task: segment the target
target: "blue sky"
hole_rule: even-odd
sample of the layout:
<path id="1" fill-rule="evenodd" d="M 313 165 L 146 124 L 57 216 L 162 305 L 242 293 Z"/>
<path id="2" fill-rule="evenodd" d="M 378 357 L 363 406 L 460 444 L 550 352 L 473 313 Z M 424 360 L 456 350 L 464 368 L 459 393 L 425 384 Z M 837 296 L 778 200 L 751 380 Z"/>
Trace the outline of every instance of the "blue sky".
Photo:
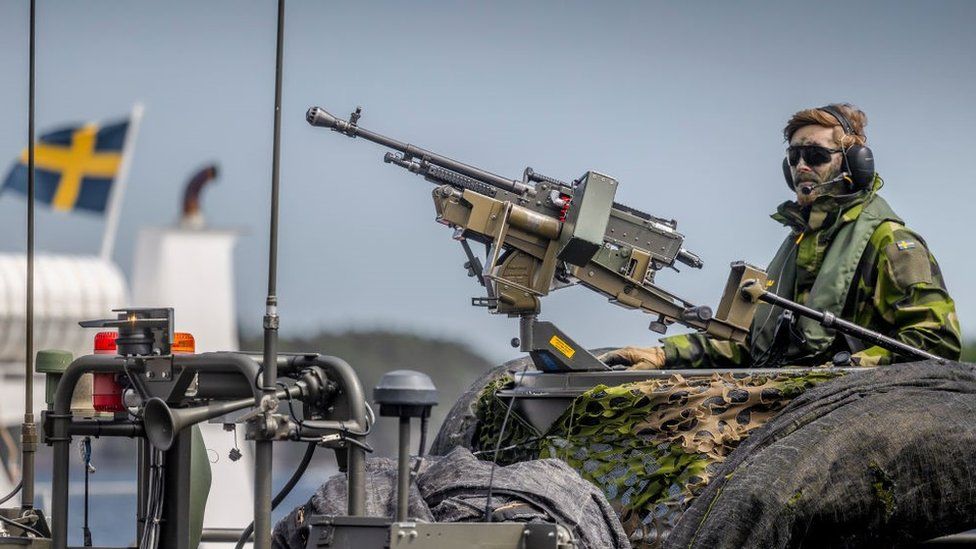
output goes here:
<path id="1" fill-rule="evenodd" d="M 461 271 L 462 253 L 446 228 L 434 223 L 428 182 L 382 163 L 382 148 L 307 126 L 302 115 L 313 104 L 344 116 L 358 104 L 364 107 L 362 126 L 516 178 L 526 166 L 566 180 L 593 168 L 620 180 L 619 201 L 678 221 L 688 247 L 707 261 L 703 271 L 661 272 L 659 284 L 694 301 L 716 305 L 731 260 L 766 264 L 784 233 L 766 214 L 789 196 L 780 171 L 783 123 L 797 109 L 837 101 L 853 101 L 869 114 L 868 136 L 886 185 L 883 193 L 904 220 L 923 235 L 941 263 L 967 335 L 976 330 L 976 287 L 968 283 L 975 268 L 969 225 L 976 196 L 973 171 L 965 162 L 976 149 L 976 32 L 976 5 L 970 2 L 666 3 L 638 2 L 319 2 L 292 0 L 287 5 L 282 147 L 282 211 L 279 287 L 284 335 L 330 328 L 383 326 L 463 339 L 497 360 L 515 354 L 506 344 L 516 331 L 515 322 L 469 306 L 478 289 Z M 117 118 L 141 100 L 146 111 L 132 167 L 115 259 L 129 272 L 136 229 L 175 222 L 182 185 L 192 171 L 211 160 L 220 163 L 222 177 L 203 197 L 209 225 L 243 230 L 237 254 L 239 310 L 243 327 L 258 331 L 266 287 L 267 225 L 270 184 L 276 2 L 271 1 L 149 2 L 38 0 L 37 130 L 72 121 Z M 0 0 L 0 164 L 14 159 L 26 142 L 27 1 Z M 579 287 L 558 292 L 545 300 L 542 313 L 586 345 L 653 343 L 646 315 L 620 309 Z M 38 213 L 38 246 L 54 252 L 96 253 L 101 239 L 101 219 Z M 0 250 L 23 250 L 24 201 L 6 195 L 0 198 Z"/>

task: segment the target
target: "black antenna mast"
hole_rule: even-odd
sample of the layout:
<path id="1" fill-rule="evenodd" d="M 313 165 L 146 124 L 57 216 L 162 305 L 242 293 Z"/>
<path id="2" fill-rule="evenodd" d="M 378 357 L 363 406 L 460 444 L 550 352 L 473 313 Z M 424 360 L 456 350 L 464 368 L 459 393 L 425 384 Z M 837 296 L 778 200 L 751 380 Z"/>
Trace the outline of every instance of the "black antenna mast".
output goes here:
<path id="1" fill-rule="evenodd" d="M 274 127 L 272 170 L 268 288 L 265 314 L 263 320 L 264 336 L 262 389 L 264 394 L 263 401 L 273 402 L 276 391 L 277 369 L 277 347 L 279 320 L 277 308 L 276 283 L 279 194 L 279 174 L 282 76 L 285 0 L 278 0 L 275 84 Z M 271 549 L 272 441 L 268 433 L 261 433 L 254 444 L 256 453 L 254 539 L 256 549 Z"/>
<path id="2" fill-rule="evenodd" d="M 22 514 L 32 513 L 34 505 L 35 459 L 38 436 L 33 411 L 33 360 L 34 296 L 34 214 L 35 192 L 34 123 L 35 101 L 35 0 L 31 0 L 29 20 L 29 67 L 28 160 L 27 255 L 26 336 L 25 351 L 25 412 L 21 438 L 22 454 Z"/>

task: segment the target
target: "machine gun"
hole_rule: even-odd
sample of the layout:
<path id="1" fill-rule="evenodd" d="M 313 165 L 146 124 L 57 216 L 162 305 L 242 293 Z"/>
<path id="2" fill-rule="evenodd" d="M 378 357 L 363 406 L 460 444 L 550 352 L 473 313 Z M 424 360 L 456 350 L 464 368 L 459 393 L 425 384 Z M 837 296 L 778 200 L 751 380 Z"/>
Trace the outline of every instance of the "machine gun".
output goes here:
<path id="1" fill-rule="evenodd" d="M 397 151 L 386 153 L 384 160 L 414 173 L 439 186 L 432 193 L 438 221 L 454 229 L 454 238 L 460 241 L 467 259 L 465 268 L 485 288 L 487 296 L 472 299 L 472 304 L 520 319 L 519 337 L 512 343 L 531 356 L 536 366 L 543 371 L 604 370 L 608 367 L 550 322 L 539 321 L 540 299 L 553 290 L 577 283 L 604 295 L 617 305 L 658 315 L 650 325 L 651 330 L 663 334 L 669 324 L 678 323 L 723 339 L 744 342 L 754 309 L 721 306 L 716 316 L 709 307 L 693 304 L 657 286 L 653 280 L 658 270 L 680 263 L 697 269 L 704 265 L 698 256 L 682 247 L 684 239 L 675 221 L 660 218 L 613 201 L 619 182 L 608 176 L 591 170 L 569 183 L 526 169 L 521 180 L 510 179 L 359 127 L 361 108 L 357 108 L 346 122 L 317 107 L 311 107 L 305 116 L 310 125 L 328 128 L 353 138 L 360 137 Z M 486 266 L 473 252 L 468 239 L 486 245 Z M 727 315 L 731 310 L 740 311 L 742 315 Z"/>

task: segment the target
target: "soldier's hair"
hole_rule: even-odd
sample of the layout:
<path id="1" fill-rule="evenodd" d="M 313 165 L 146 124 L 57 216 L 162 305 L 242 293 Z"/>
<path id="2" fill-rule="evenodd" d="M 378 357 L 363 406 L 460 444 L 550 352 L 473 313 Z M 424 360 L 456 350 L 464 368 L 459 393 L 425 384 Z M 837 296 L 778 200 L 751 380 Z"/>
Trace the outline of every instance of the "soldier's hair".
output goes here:
<path id="1" fill-rule="evenodd" d="M 835 103 L 828 105 L 843 113 L 849 121 L 855 133 L 854 135 L 845 135 L 843 128 L 833 115 L 817 108 L 804 109 L 794 113 L 787 123 L 783 131 L 785 141 L 789 142 L 794 134 L 799 128 L 810 125 L 818 125 L 834 129 L 834 139 L 837 144 L 845 148 L 856 144 L 864 145 L 867 140 L 863 130 L 867 123 L 866 114 L 855 106 L 848 103 Z"/>

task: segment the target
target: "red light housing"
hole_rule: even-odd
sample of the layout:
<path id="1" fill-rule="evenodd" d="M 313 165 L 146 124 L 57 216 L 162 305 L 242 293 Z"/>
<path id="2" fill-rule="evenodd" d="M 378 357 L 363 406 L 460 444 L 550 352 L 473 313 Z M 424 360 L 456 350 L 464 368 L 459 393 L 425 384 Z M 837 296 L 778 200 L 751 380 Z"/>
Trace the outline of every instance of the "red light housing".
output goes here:
<path id="1" fill-rule="evenodd" d="M 117 379 L 117 374 L 109 373 L 95 373 L 93 376 L 92 399 L 92 406 L 95 411 L 102 412 L 120 412 L 125 410 L 122 398 L 122 389 Z"/>
<path id="2" fill-rule="evenodd" d="M 117 347 L 116 340 L 118 336 L 118 332 L 114 331 L 107 331 L 105 332 L 99 332 L 95 335 L 94 342 L 94 354 L 117 354 Z"/>
<path id="3" fill-rule="evenodd" d="M 125 411 L 122 395 L 122 388 L 117 379 L 117 374 L 108 372 L 99 372 L 93 374 L 92 399 L 92 406 L 95 411 L 102 412 L 118 412 Z M 100 332 L 95 335 L 94 342 L 94 354 L 117 354 L 116 340 L 119 334 L 115 331 L 109 332 Z"/>

